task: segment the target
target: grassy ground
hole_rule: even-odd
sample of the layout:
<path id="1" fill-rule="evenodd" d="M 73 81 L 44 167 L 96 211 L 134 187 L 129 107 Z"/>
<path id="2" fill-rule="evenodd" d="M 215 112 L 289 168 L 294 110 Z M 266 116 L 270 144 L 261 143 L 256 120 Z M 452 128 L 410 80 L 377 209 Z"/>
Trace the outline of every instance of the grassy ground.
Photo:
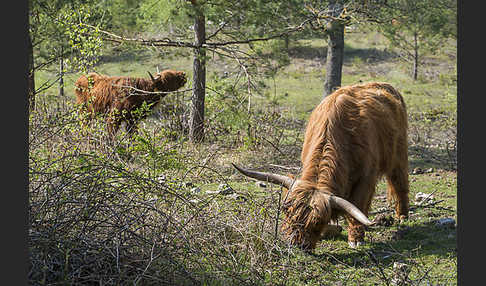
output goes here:
<path id="1" fill-rule="evenodd" d="M 80 131 L 74 108 L 73 84 L 79 74 L 68 74 L 66 80 L 66 98 L 58 98 L 56 86 L 38 96 L 38 112 L 31 118 L 30 139 L 30 243 L 32 264 L 30 278 L 38 284 L 61 282 L 72 284 L 82 283 L 123 284 L 129 281 L 141 285 L 159 284 L 212 285 L 244 284 L 249 285 L 389 285 L 404 272 L 403 285 L 455 285 L 457 256 L 455 225 L 440 225 L 438 220 L 448 218 L 456 219 L 457 187 L 456 166 L 456 122 L 455 43 L 451 43 L 436 55 L 429 57 L 418 82 L 409 78 L 409 66 L 400 62 L 380 35 L 374 33 L 346 35 L 343 85 L 372 81 L 390 81 L 402 94 L 407 104 L 409 117 L 409 148 L 411 213 L 408 221 L 399 224 L 391 218 L 393 214 L 385 200 L 386 184 L 380 180 L 369 218 L 381 217 L 383 223 L 368 230 L 366 236 L 367 244 L 359 249 L 348 248 L 346 226 L 338 237 L 320 242 L 312 255 L 290 247 L 279 239 L 279 189 L 275 186 L 262 187 L 236 173 L 231 162 L 262 170 L 297 174 L 305 122 L 311 111 L 322 100 L 326 44 L 321 38 L 290 42 L 289 64 L 278 69 L 273 77 L 261 78 L 264 87 L 252 95 L 252 117 L 247 114 L 247 96 L 244 83 L 237 92 L 231 88 L 238 73 L 236 63 L 213 56 L 208 63 L 208 78 L 206 143 L 191 145 L 184 135 L 184 118 L 190 94 L 180 95 L 178 99 L 166 98 L 164 103 L 181 106 L 182 110 L 168 112 L 162 105 L 154 115 L 141 123 L 141 131 L 131 142 L 120 133 L 116 145 L 107 144 L 101 123 L 89 135 Z M 178 53 L 143 50 L 121 51 L 108 49 L 95 71 L 112 75 L 147 76 L 147 70 L 174 68 L 192 74 L 190 51 Z M 419 192 L 433 195 L 432 199 L 422 203 L 414 199 Z M 40 73 L 35 77 L 39 83 L 53 76 L 48 73 Z M 402 273 L 397 263 L 406 264 Z M 229 78 L 221 77 L 225 71 L 229 72 Z"/>

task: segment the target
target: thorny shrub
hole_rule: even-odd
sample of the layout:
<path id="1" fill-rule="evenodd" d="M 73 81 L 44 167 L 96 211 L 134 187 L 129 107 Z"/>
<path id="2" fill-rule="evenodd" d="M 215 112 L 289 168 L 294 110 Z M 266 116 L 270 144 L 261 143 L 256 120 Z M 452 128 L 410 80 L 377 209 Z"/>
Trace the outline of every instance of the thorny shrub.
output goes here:
<path id="1" fill-rule="evenodd" d="M 445 108 L 436 107 L 421 111 L 409 112 L 409 131 L 410 153 L 419 155 L 424 161 L 430 162 L 444 169 L 457 170 L 457 116 L 455 110 L 451 111 Z"/>
<path id="2" fill-rule="evenodd" d="M 288 256 L 292 251 L 275 236 L 278 195 L 256 198 L 246 193 L 244 201 L 193 192 L 180 179 L 185 169 L 198 166 L 188 166 L 182 153 L 178 152 L 174 142 L 163 138 L 163 133 L 141 131 L 131 138 L 121 130 L 114 141 L 109 142 L 102 119 L 96 119 L 86 126 L 79 124 L 77 107 L 69 106 L 57 110 L 39 107 L 37 112 L 32 113 L 29 122 L 29 228 L 28 242 L 30 257 L 29 280 L 32 285 L 58 284 L 81 285 L 91 284 L 116 285 L 124 284 L 157 285 L 245 284 L 250 285 L 261 284 L 270 277 L 279 280 L 288 269 L 275 264 L 275 257 Z"/>

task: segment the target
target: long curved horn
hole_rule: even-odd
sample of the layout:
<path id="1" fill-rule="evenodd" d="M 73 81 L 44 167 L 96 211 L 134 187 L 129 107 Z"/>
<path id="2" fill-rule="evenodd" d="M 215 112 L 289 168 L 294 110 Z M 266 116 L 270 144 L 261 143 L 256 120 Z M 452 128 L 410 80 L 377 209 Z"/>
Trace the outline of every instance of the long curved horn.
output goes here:
<path id="1" fill-rule="evenodd" d="M 329 198 L 330 203 L 332 208 L 340 209 L 344 211 L 363 224 L 369 226 L 373 225 L 374 223 L 370 221 L 364 213 L 351 203 L 343 198 L 332 195 L 330 195 Z"/>
<path id="2" fill-rule="evenodd" d="M 155 80 L 152 74 L 148 71 L 147 71 L 152 81 L 156 81 Z"/>
<path id="3" fill-rule="evenodd" d="M 246 176 L 257 179 L 261 181 L 267 181 L 271 183 L 282 185 L 289 189 L 290 189 L 294 181 L 295 180 L 291 178 L 286 176 L 270 173 L 261 172 L 248 170 L 240 167 L 232 163 L 233 167 L 234 167 L 241 173 Z"/>

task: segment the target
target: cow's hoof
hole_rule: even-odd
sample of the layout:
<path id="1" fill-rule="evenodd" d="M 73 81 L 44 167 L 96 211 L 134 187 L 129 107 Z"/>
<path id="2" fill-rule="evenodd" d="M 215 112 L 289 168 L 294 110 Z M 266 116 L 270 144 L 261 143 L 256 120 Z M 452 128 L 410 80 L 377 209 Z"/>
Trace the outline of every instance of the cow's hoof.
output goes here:
<path id="1" fill-rule="evenodd" d="M 349 246 L 352 248 L 357 248 L 365 244 L 365 242 L 363 241 L 348 241 Z"/>

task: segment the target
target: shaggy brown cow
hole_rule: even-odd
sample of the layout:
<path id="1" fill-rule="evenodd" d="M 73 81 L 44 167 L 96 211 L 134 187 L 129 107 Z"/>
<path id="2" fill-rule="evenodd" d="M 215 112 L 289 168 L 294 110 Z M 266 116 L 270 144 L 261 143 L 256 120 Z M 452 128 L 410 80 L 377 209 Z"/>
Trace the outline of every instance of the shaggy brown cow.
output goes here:
<path id="1" fill-rule="evenodd" d="M 285 220 L 282 225 L 282 230 L 291 243 L 309 250 L 314 248 L 327 228 L 331 227 L 330 220 L 336 221 L 339 215 L 344 215 L 348 223 L 348 242 L 352 248 L 364 243 L 365 225 L 372 225 L 367 216 L 378 179 L 385 175 L 388 183 L 387 198 L 395 203 L 396 216 L 401 220 L 408 218 L 409 202 L 408 162 L 407 145 L 407 116 L 405 104 L 400 93 L 387 83 L 370 83 L 340 88 L 326 98 L 314 109 L 307 124 L 301 157 L 302 163 L 302 173 L 300 178 L 295 180 L 289 177 L 275 174 L 252 171 L 233 165 L 246 176 L 279 184 L 285 187 L 283 194 L 283 209 Z"/>
<path id="2" fill-rule="evenodd" d="M 185 72 L 170 70 L 165 70 L 153 76 L 149 71 L 150 79 L 118 76 L 108 76 L 95 73 L 90 73 L 86 76 L 81 76 L 75 83 L 75 92 L 78 104 L 83 104 L 83 109 L 88 112 L 90 119 L 97 113 L 105 114 L 108 131 L 111 137 L 117 132 L 122 122 L 126 121 L 126 128 L 129 133 L 133 133 L 136 129 L 137 122 L 147 116 L 147 114 L 136 114 L 133 112 L 141 107 L 146 102 L 150 110 L 167 94 L 153 92 L 168 92 L 175 91 L 183 86 L 187 81 Z"/>

